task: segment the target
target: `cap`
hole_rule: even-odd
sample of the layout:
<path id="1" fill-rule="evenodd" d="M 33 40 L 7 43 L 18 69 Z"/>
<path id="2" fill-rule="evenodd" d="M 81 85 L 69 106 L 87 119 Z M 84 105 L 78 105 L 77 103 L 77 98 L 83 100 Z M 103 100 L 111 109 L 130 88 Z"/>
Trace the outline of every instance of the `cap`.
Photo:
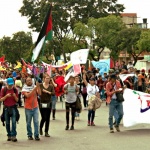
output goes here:
<path id="1" fill-rule="evenodd" d="M 14 81 L 13 78 L 8 78 L 7 80 L 7 84 L 10 85 L 14 85 Z"/>
<path id="2" fill-rule="evenodd" d="M 141 72 L 145 73 L 145 69 L 142 69 Z"/>

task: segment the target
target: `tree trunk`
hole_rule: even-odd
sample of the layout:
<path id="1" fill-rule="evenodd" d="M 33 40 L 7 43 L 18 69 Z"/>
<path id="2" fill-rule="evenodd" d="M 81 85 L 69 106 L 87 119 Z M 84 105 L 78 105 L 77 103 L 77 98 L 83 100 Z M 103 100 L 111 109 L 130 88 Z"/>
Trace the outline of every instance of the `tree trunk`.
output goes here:
<path id="1" fill-rule="evenodd" d="M 66 55 L 64 51 L 64 48 L 62 46 L 62 53 L 64 58 L 64 62 L 67 63 Z"/>
<path id="2" fill-rule="evenodd" d="M 133 66 L 135 66 L 138 60 L 138 56 L 136 56 L 132 55 L 134 60 Z"/>

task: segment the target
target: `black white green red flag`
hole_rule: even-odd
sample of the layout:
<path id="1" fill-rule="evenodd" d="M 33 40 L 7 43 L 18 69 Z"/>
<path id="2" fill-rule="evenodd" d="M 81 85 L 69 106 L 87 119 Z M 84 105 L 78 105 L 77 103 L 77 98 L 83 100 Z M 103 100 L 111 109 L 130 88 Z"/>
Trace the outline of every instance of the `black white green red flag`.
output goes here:
<path id="1" fill-rule="evenodd" d="M 32 60 L 30 61 L 34 62 L 37 58 L 38 57 L 43 45 L 45 42 L 45 41 L 50 40 L 52 40 L 52 7 L 51 4 L 47 14 L 41 30 L 36 43 L 35 46 L 34 50 L 33 51 Z"/>

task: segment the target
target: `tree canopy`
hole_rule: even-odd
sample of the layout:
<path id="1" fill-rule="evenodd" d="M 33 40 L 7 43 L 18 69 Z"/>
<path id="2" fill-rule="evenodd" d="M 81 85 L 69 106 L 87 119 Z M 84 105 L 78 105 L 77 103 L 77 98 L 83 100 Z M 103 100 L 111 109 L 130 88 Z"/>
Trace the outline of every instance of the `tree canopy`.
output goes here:
<path id="1" fill-rule="evenodd" d="M 125 25 L 122 20 L 119 16 L 109 15 L 109 16 L 97 19 L 93 18 L 90 18 L 87 24 L 81 23 L 81 22 L 76 24 L 74 30 L 74 34 L 80 39 L 84 39 L 88 41 L 90 38 L 90 43 L 91 49 L 96 53 L 90 53 L 92 57 L 93 61 L 94 59 L 95 61 L 95 55 L 99 56 L 96 59 L 98 60 L 100 59 L 100 55 L 104 49 L 106 47 L 110 49 L 111 51 L 115 51 L 119 50 L 118 47 L 118 33 L 125 28 Z"/>
<path id="2" fill-rule="evenodd" d="M 21 32 L 14 33 L 12 37 L 8 37 L 4 36 L 0 41 L 0 46 L 1 54 L 5 55 L 7 60 L 8 61 L 13 63 L 17 61 L 15 60 L 20 60 L 22 58 L 28 59 L 29 56 L 30 58 L 31 49 L 33 46 L 32 37 L 30 32 L 25 33 L 24 31 L 19 31 Z"/>
<path id="3" fill-rule="evenodd" d="M 120 4 L 117 3 L 117 0 L 67 0 L 53 0 L 53 2 L 50 0 L 33 0 L 35 1 L 27 0 L 23 0 L 23 5 L 20 9 L 20 12 L 22 16 L 26 16 L 30 25 L 29 27 L 34 31 L 39 32 L 40 32 L 41 26 L 44 20 L 47 11 L 50 4 L 51 2 L 53 5 L 52 13 L 53 19 L 53 25 L 54 37 L 55 39 L 53 45 L 55 45 L 56 50 L 59 50 L 64 56 L 65 61 L 66 59 L 65 54 L 66 50 L 64 44 L 64 40 L 69 38 L 74 28 L 75 23 L 79 22 L 79 21 L 83 23 L 87 23 L 90 17 L 97 18 L 103 17 L 108 15 L 111 13 L 118 14 L 124 10 L 124 6 Z M 75 37 L 70 39 L 75 41 L 73 43 L 76 43 L 76 37 L 72 36 Z M 56 42 L 58 43 L 60 44 L 56 45 Z M 73 44 L 71 43 L 70 43 L 71 46 Z"/>

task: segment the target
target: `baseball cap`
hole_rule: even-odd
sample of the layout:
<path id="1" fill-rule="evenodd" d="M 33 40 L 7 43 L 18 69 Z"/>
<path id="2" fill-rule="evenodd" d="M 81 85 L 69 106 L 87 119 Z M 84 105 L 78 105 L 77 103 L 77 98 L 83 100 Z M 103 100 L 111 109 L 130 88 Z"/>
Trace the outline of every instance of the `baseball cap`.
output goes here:
<path id="1" fill-rule="evenodd" d="M 7 84 L 10 85 L 14 85 L 14 82 L 13 78 L 7 78 Z"/>

